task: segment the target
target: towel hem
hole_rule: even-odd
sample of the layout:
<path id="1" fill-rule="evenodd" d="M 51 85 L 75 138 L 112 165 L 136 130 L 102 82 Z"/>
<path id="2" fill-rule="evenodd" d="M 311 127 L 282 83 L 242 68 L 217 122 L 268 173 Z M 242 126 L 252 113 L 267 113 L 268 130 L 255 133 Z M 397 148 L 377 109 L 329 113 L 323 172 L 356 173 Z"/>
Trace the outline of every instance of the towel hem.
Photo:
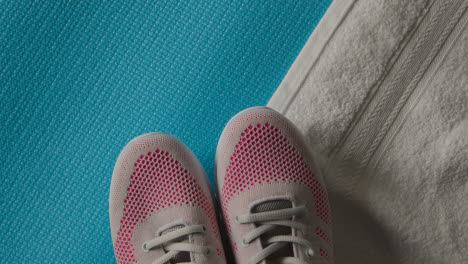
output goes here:
<path id="1" fill-rule="evenodd" d="M 332 3 L 301 51 L 276 91 L 268 103 L 268 106 L 273 108 L 279 112 L 285 114 L 296 96 L 303 86 L 307 77 L 312 70 L 329 42 L 333 37 L 336 31 L 346 18 L 357 0 L 335 0 Z"/>

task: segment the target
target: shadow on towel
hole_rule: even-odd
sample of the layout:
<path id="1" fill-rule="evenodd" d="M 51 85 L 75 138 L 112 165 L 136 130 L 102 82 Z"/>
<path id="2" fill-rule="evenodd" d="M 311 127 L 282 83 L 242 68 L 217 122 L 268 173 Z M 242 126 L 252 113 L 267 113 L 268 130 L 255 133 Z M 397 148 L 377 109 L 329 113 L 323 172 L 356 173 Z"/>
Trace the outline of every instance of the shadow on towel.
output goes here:
<path id="1" fill-rule="evenodd" d="M 331 189 L 329 192 L 329 197 L 331 205 L 333 220 L 333 235 L 335 262 L 336 264 L 347 263 L 371 263 L 390 264 L 397 263 L 398 257 L 394 248 L 391 244 L 390 233 L 366 210 L 357 203 L 349 200 Z M 358 242 L 362 245 L 349 247 Z M 372 248 L 376 251 L 371 252 L 366 249 Z"/>

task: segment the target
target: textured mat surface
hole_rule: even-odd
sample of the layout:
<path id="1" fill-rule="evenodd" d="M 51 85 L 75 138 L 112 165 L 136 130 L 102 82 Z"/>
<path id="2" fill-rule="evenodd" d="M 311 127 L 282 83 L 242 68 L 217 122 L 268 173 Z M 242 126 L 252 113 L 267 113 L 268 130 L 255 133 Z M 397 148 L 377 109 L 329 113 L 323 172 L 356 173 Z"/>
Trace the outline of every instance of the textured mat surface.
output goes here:
<path id="1" fill-rule="evenodd" d="M 182 139 L 198 156 L 212 179 L 215 147 L 223 126 L 233 114 L 246 107 L 266 104 L 328 6 L 331 0 L 239 1 L 106 1 L 81 1 L 0 1 L 0 88 L 1 152 L 0 163 L 2 170 L 0 196 L 2 215 L 0 226 L 0 262 L 42 263 L 115 262 L 108 225 L 108 190 L 114 162 L 123 146 L 135 136 L 152 131 L 168 132 Z"/>

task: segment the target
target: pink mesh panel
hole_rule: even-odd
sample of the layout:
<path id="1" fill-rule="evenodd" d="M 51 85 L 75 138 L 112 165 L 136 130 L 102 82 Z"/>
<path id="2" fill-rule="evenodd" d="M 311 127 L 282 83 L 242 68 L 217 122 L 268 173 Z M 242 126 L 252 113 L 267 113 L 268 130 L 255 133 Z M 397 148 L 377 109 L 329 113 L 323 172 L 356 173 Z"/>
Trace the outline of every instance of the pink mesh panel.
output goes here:
<path id="1" fill-rule="evenodd" d="M 318 227 L 316 227 L 315 232 L 316 230 L 316 235 L 320 237 L 331 246 L 332 244 L 332 243 L 329 237 L 328 236 L 323 230 Z"/>
<path id="2" fill-rule="evenodd" d="M 255 126 L 250 126 L 242 133 L 239 141 L 236 146 L 229 165 L 222 190 L 222 197 L 223 213 L 228 216 L 229 204 L 232 198 L 258 184 L 267 184 L 275 182 L 283 182 L 300 184 L 308 187 L 315 198 L 316 215 L 325 223 L 331 227 L 331 219 L 328 198 L 324 188 L 317 180 L 312 172 L 306 163 L 297 151 L 283 135 L 279 129 L 269 124 L 259 125 Z M 224 217 L 229 231 L 230 231 L 229 217 Z"/>
<path id="3" fill-rule="evenodd" d="M 130 180 L 130 184 L 127 190 L 127 196 L 124 203 L 123 218 L 122 218 L 115 246 L 115 252 L 118 264 L 136 263 L 132 238 L 135 227 L 143 220 L 151 216 L 154 212 L 164 208 L 183 205 L 190 205 L 202 208 L 210 220 L 215 237 L 219 239 L 219 233 L 217 227 L 215 212 L 208 199 L 196 182 L 189 174 L 189 173 L 178 161 L 173 158 L 171 154 L 157 149 L 155 152 L 150 152 L 146 155 L 142 155 L 139 160 L 134 164 L 135 168 Z"/>
<path id="4" fill-rule="evenodd" d="M 331 259 L 327 253 L 322 249 L 320 249 L 320 256 L 324 258 L 328 263 L 333 263 L 332 259 Z"/>

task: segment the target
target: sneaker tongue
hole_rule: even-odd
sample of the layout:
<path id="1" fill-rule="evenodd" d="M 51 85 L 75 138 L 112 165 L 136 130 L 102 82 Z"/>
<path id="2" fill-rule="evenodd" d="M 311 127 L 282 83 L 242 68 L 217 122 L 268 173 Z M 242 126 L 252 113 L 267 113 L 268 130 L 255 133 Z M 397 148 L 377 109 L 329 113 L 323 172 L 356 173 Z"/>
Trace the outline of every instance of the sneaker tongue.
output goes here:
<path id="1" fill-rule="evenodd" d="M 257 205 L 252 208 L 252 213 L 258 213 L 271 211 L 289 208 L 293 207 L 291 202 L 287 200 L 272 200 L 261 203 Z M 272 230 L 262 235 L 260 239 L 264 248 L 266 247 L 266 241 L 270 238 L 274 236 L 283 235 L 292 235 L 292 229 L 288 227 L 278 226 Z M 282 248 L 278 251 L 268 257 L 267 260 L 271 260 L 273 263 L 275 259 L 283 257 L 293 257 L 294 253 L 292 244 L 288 244 Z"/>
<path id="2" fill-rule="evenodd" d="M 273 200 L 271 201 L 267 201 L 259 204 L 253 207 L 252 210 L 253 213 L 257 213 L 271 211 L 289 208 L 292 208 L 292 204 L 290 201 L 286 200 Z"/>
<path id="3" fill-rule="evenodd" d="M 173 258 L 168 262 L 172 264 L 178 263 L 191 262 L 190 252 L 180 252 Z M 184 227 L 186 226 L 182 225 L 178 225 L 169 228 L 161 232 L 161 235 L 163 235 Z M 184 242 L 188 243 L 188 239 L 187 238 L 185 239 L 176 240 L 173 242 Z"/>

